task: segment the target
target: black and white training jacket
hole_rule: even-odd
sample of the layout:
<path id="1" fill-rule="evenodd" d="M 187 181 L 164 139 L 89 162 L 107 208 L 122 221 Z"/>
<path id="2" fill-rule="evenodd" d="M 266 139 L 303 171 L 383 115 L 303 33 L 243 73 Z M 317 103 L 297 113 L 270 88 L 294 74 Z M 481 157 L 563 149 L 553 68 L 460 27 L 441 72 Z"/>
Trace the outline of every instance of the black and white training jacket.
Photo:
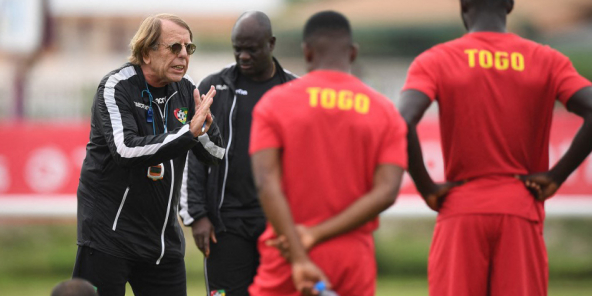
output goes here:
<path id="1" fill-rule="evenodd" d="M 92 107 L 90 140 L 86 148 L 86 156 L 83 162 L 77 195 L 78 199 L 78 246 L 87 246 L 117 257 L 156 263 L 184 257 L 185 250 L 183 234 L 177 217 L 180 187 L 188 150 L 192 150 L 199 160 L 209 165 L 217 164 L 224 154 L 223 143 L 217 124 L 212 124 L 207 134 L 195 139 L 189 129 L 189 122 L 196 110 L 192 91 L 197 87 L 187 74 L 181 81 L 167 85 L 166 103 L 161 107 L 152 101 L 152 117 L 148 112 L 151 102 L 144 76 L 140 67 L 128 63 L 104 76 L 97 90 Z M 149 166 L 162 164 L 164 175 L 162 180 L 151 180 L 147 175 Z"/>
<path id="2" fill-rule="evenodd" d="M 239 70 L 236 64 L 232 64 L 219 72 L 208 76 L 199 85 L 200 92 L 207 91 L 211 84 L 215 86 L 217 92 L 211 107 L 211 112 L 215 117 L 226 146 L 226 155 L 223 162 L 216 166 L 210 166 L 206 163 L 199 162 L 193 157 L 188 157 L 188 164 L 183 177 L 183 185 L 181 191 L 180 215 L 185 225 L 189 225 L 207 215 L 217 232 L 227 231 L 227 226 L 223 223 L 220 211 L 225 198 L 225 192 L 228 170 L 233 165 L 234 145 L 237 136 L 234 132 L 236 123 L 237 109 L 235 108 L 237 99 L 235 86 L 239 75 Z M 234 217 L 252 217 L 257 216 L 264 217 L 262 209 L 259 207 L 251 209 L 226 209 L 226 215 Z M 277 60 L 273 58 L 281 83 L 287 82 L 297 78 L 294 74 L 282 68 Z M 250 134 L 241 136 L 250 138 Z"/>

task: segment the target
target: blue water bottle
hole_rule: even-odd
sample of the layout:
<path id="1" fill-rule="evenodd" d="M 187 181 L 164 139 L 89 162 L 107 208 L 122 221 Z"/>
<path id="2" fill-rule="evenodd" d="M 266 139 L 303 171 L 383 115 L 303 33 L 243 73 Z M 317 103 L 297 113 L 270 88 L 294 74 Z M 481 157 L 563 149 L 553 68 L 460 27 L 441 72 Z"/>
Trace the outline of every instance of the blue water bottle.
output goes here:
<path id="1" fill-rule="evenodd" d="M 316 283 L 314 287 L 318 292 L 319 290 L 319 296 L 339 296 L 336 292 L 327 289 L 325 282 L 321 281 L 320 281 Z"/>

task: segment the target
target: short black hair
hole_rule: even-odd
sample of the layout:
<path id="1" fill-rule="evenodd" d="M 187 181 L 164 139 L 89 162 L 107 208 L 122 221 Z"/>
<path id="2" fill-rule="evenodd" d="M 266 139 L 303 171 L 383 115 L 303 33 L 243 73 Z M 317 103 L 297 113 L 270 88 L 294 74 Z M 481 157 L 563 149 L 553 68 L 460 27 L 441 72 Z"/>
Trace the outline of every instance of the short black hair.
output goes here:
<path id="1" fill-rule="evenodd" d="M 504 9 L 506 14 L 508 14 L 513 10 L 514 4 L 514 0 L 461 0 L 461 8 L 463 13 L 467 12 L 470 9 L 477 9 L 484 12 L 494 12 L 499 10 L 497 9 Z"/>
<path id="2" fill-rule="evenodd" d="M 51 296 L 99 296 L 95 288 L 91 283 L 86 280 L 79 278 L 75 278 L 68 280 L 64 281 L 55 286 L 51 293 Z"/>
<path id="3" fill-rule="evenodd" d="M 322 11 L 311 16 L 305 25 L 303 35 L 303 40 L 306 41 L 318 35 L 327 35 L 332 36 L 339 35 L 343 36 L 344 35 L 351 39 L 352 33 L 350 24 L 346 17 L 340 13 L 335 11 Z"/>
<path id="4" fill-rule="evenodd" d="M 508 5 L 508 3 L 511 3 L 513 5 L 514 0 L 471 0 L 471 2 L 475 5 L 483 7 L 498 7 Z"/>

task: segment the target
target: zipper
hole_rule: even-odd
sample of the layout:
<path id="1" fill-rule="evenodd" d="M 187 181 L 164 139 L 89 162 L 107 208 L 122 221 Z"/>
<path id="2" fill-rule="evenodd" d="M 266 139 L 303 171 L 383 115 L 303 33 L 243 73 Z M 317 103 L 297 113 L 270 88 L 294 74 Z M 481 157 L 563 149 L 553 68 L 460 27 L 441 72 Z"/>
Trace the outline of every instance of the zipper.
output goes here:
<path id="1" fill-rule="evenodd" d="M 169 197 L 166 214 L 161 234 L 161 245 L 162 249 L 161 254 L 157 261 L 156 260 L 156 265 L 160 265 L 159 264 L 164 255 L 165 251 L 165 247 L 164 236 L 167 223 L 169 217 L 172 199 L 173 194 L 174 190 L 174 166 L 172 158 L 170 161 L 171 167 L 171 186 L 170 190 Z"/>
<path id="2" fill-rule="evenodd" d="M 230 146 L 232 142 L 233 131 L 232 128 L 232 117 L 233 111 L 235 107 L 236 101 L 237 98 L 235 93 L 229 116 L 229 138 L 228 143 L 226 147 L 225 168 L 223 182 L 222 186 L 221 199 L 218 208 L 219 209 L 221 208 L 224 200 L 225 194 L 225 187 L 227 179 L 227 176 L 229 168 L 229 160 L 228 153 Z"/>
<path id="3" fill-rule="evenodd" d="M 167 133 L 168 127 L 167 129 L 168 114 L 167 110 L 168 106 L 168 104 L 171 99 L 178 91 L 176 91 L 170 96 L 169 96 L 165 103 L 164 112 L 165 110 L 164 114 L 163 112 L 158 104 L 156 104 L 158 110 L 160 114 L 164 129 L 164 133 Z"/>
<path id="4" fill-rule="evenodd" d="M 129 186 L 128 186 L 125 191 L 119 208 L 116 215 L 113 225 L 112 230 L 114 231 L 116 230 L 117 222 L 127 197 L 127 195 L 129 191 Z"/>
<path id="5" fill-rule="evenodd" d="M 207 261 L 207 257 L 204 256 L 203 263 L 204 273 L 206 288 L 207 291 L 207 295 L 212 295 L 210 291 L 210 286 L 208 276 Z"/>

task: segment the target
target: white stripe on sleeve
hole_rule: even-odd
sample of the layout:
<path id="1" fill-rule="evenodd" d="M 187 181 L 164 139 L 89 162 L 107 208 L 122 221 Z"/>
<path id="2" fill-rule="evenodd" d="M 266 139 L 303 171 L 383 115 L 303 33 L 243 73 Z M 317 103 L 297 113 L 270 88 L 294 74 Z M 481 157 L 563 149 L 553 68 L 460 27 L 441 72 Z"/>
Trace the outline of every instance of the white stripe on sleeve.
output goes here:
<path id="1" fill-rule="evenodd" d="M 129 147 L 125 145 L 122 119 L 121 114 L 115 100 L 115 86 L 121 81 L 126 80 L 136 75 L 133 65 L 120 70 L 119 72 L 109 77 L 105 85 L 104 94 L 104 98 L 110 118 L 113 131 L 114 143 L 116 147 L 116 151 L 124 158 L 132 158 L 155 154 L 160 148 L 170 142 L 175 140 L 180 137 L 185 133 L 189 131 L 189 125 L 183 126 L 180 131 L 175 134 L 171 134 L 167 135 L 162 143 L 151 144 L 143 146 Z"/>

